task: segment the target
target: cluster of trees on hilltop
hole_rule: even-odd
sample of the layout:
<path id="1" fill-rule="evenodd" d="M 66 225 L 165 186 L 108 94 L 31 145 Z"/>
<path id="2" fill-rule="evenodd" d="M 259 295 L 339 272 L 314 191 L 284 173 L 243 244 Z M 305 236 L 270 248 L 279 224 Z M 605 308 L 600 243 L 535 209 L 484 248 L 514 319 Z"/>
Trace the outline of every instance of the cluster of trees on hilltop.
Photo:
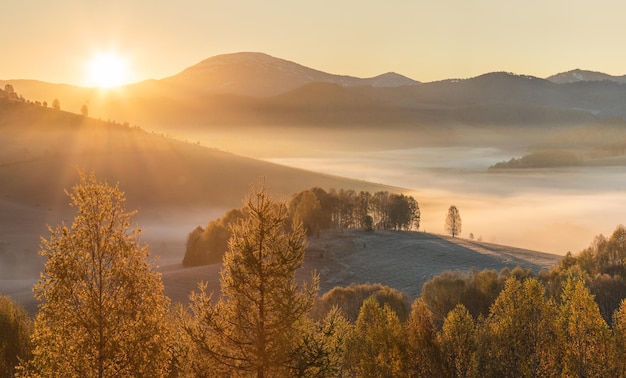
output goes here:
<path id="1" fill-rule="evenodd" d="M 12 84 L 5 84 L 4 89 L 0 89 L 0 99 L 4 98 L 25 103 L 38 105 L 39 106 L 47 107 L 48 103 L 45 101 L 42 102 L 38 101 L 33 101 L 25 99 L 24 97 L 16 92 Z M 52 102 L 52 108 L 56 110 L 60 110 L 60 105 L 59 101 L 56 97 Z"/>
<path id="2" fill-rule="evenodd" d="M 582 160 L 576 153 L 565 150 L 546 150 L 531 153 L 520 158 L 512 158 L 508 161 L 499 162 L 494 165 L 489 167 L 489 169 L 513 169 L 536 168 L 566 167 L 573 166 L 578 166 L 582 164 Z"/>
<path id="3" fill-rule="evenodd" d="M 313 188 L 294 195 L 289 205 L 292 216 L 303 222 L 309 235 L 321 229 L 371 229 L 394 230 L 419 230 L 421 215 L 418 202 L 411 196 L 380 191 L 373 194 L 363 191 L 357 193 L 353 190 L 331 190 L 327 192 L 320 188 Z"/>
<path id="4" fill-rule="evenodd" d="M 328 192 L 321 188 L 316 187 L 293 195 L 288 205 L 289 226 L 295 221 L 302 223 L 307 235 L 315 235 L 323 230 L 334 229 L 355 229 L 372 230 L 376 229 L 391 230 L 419 230 L 421 216 L 418 202 L 411 196 L 380 191 L 373 194 L 364 191 L 358 192 L 351 190 L 338 190 L 332 189 Z M 195 266 L 221 262 L 227 247 L 227 243 L 231 235 L 230 228 L 241 219 L 242 213 L 240 209 L 232 209 L 220 218 L 209 222 L 205 228 L 199 226 L 188 235 L 186 246 L 186 251 L 183 261 L 183 266 Z"/>

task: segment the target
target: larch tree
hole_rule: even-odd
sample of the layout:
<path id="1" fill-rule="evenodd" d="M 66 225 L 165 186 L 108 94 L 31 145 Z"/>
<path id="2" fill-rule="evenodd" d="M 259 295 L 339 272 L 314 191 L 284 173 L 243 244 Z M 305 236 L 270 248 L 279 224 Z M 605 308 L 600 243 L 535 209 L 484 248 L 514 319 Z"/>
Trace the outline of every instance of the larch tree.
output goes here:
<path id="1" fill-rule="evenodd" d="M 490 370 L 493 376 L 507 376 L 524 377 L 553 376 L 558 374 L 559 367 L 554 364 L 561 359 L 557 354 L 558 347 L 555 342 L 557 337 L 555 329 L 556 321 L 556 307 L 552 301 L 546 300 L 544 287 L 536 278 L 529 278 L 520 283 L 516 277 L 510 277 L 505 283 L 505 287 L 492 305 L 486 326 L 490 341 Z"/>
<path id="2" fill-rule="evenodd" d="M 408 375 L 406 367 L 406 337 L 401 323 L 396 313 L 386 304 L 382 307 L 374 296 L 370 296 L 363 303 L 354 328 L 347 342 L 346 365 L 347 376 L 368 377 L 403 377 Z"/>
<path id="3" fill-rule="evenodd" d="M 446 232 L 450 234 L 453 237 L 460 235 L 462 231 L 462 222 L 459 211 L 456 206 L 453 205 L 449 207 L 447 215 L 445 222 L 445 228 Z"/>
<path id="4" fill-rule="evenodd" d="M 42 377 L 158 377 L 167 375 L 171 359 L 168 351 L 169 329 L 166 317 L 170 300 L 163 294 L 163 284 L 146 247 L 138 243 L 139 228 L 131 228 L 130 218 L 132 214 L 124 209 L 125 198 L 120 189 L 97 181 L 93 172 L 88 177 L 81 173 L 80 183 L 68 194 L 77 213 L 70 228 L 63 224 L 52 229 L 50 237 L 42 240 L 42 255 L 47 259 L 44 270 L 34 288 L 35 298 L 40 301 L 32 339 L 34 346 L 33 359 L 23 366 L 22 374 L 27 376 L 36 375 Z"/>
<path id="5" fill-rule="evenodd" d="M 410 316 L 406 325 L 406 332 L 408 341 L 407 346 L 407 363 L 410 377 L 432 377 L 445 375 L 445 370 L 443 360 L 443 356 L 440 345 L 437 339 L 437 328 L 434 321 L 434 316 L 422 298 L 418 298 L 413 302 Z"/>
<path id="6" fill-rule="evenodd" d="M 612 352 L 611 334 L 608 326 L 601 314 L 593 296 L 581 278 L 574 278 L 570 277 L 565 284 L 561 298 L 558 321 L 559 344 L 563 350 L 563 367 L 562 376 L 577 377 L 594 377 L 611 376 L 609 363 Z"/>
<path id="7" fill-rule="evenodd" d="M 470 376 L 475 366 L 475 351 L 477 348 L 477 328 L 472 316 L 466 308 L 461 303 L 451 310 L 444 320 L 440 336 L 440 340 L 446 364 L 449 369 L 449 376 L 456 378 L 464 378 Z"/>
<path id="8" fill-rule="evenodd" d="M 301 224 L 294 225 L 288 232 L 286 222 L 288 215 L 286 204 L 272 201 L 265 189 L 261 188 L 253 191 L 245 201 L 244 218 L 233 227 L 228 249 L 224 257 L 221 275 L 221 298 L 213 304 L 212 295 L 206 293 L 206 286 L 201 285 L 199 292 L 191 295 L 191 315 L 185 322 L 184 327 L 199 358 L 211 360 L 212 372 L 197 371 L 193 374 L 215 376 L 221 374 L 232 376 L 254 376 L 261 377 L 287 375 L 296 362 L 293 352 L 298 346 L 303 336 L 301 325 L 311 308 L 319 286 L 319 276 L 313 275 L 311 284 L 300 287 L 295 283 L 295 272 L 302 266 L 306 242 L 304 229 Z"/>
<path id="9" fill-rule="evenodd" d="M 612 366 L 616 369 L 612 372 L 615 376 L 626 377 L 626 364 L 623 362 L 626 361 L 626 299 L 623 299 L 619 307 L 615 312 L 613 316 L 614 349 L 614 354 L 612 360 Z"/>

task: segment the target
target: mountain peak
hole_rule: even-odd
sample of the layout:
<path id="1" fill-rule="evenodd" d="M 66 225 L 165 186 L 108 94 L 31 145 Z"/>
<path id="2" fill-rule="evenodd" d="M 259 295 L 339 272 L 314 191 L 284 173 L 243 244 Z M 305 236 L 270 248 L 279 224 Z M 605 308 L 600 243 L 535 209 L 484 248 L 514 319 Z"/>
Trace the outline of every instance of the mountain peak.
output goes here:
<path id="1" fill-rule="evenodd" d="M 192 89 L 210 93 L 226 93 L 249 96 L 262 97 L 272 96 L 290 91 L 307 84 L 316 82 L 337 84 L 344 87 L 361 86 L 391 87 L 417 84 L 417 82 L 398 74 L 390 73 L 367 79 L 348 76 L 331 74 L 310 68 L 291 61 L 274 57 L 264 53 L 254 52 L 240 52 L 236 53 L 219 55 L 206 59 L 174 76 L 164 79 L 165 82 Z"/>
<path id="2" fill-rule="evenodd" d="M 405 76 L 394 72 L 389 72 L 367 79 L 363 79 L 364 83 L 373 87 L 395 87 L 420 84 L 420 82 L 416 81 Z"/>
<path id="3" fill-rule="evenodd" d="M 604 73 L 595 71 L 583 70 L 578 68 L 576 69 L 550 76 L 546 80 L 559 84 L 563 84 L 580 82 L 599 81 L 609 81 L 621 83 L 626 83 L 626 75 L 620 76 L 614 76 Z"/>

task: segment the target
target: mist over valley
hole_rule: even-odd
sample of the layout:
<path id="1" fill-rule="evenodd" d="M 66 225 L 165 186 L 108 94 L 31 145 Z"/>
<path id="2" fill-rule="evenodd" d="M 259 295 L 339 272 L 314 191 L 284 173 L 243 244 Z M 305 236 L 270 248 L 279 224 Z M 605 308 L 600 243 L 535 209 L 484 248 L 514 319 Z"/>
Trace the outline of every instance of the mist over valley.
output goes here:
<path id="1" fill-rule="evenodd" d="M 626 88 L 617 77 L 587 75 L 577 71 L 545 79 L 507 73 L 492 73 L 469 79 L 423 83 L 392 73 L 368 79 L 329 74 L 263 54 L 239 53 L 210 58 L 174 76 L 107 90 L 21 80 L 1 81 L 2 86 L 11 85 L 16 94 L 2 100 L 0 116 L 3 137 L 0 161 L 2 224 L 1 244 L 2 276 L 13 281 L 26 276 L 20 297 L 42 266 L 37 254 L 39 237 L 46 234 L 46 226 L 71 220 L 72 214 L 63 191 L 74 186 L 78 169 L 92 171 L 112 183 L 118 182 L 127 195 L 129 207 L 139 211 L 135 220 L 144 231 L 143 237 L 166 270 L 177 269 L 184 254 L 187 234 L 239 205 L 250 185 L 263 180 L 274 194 L 285 200 L 298 191 L 311 187 L 400 192 L 415 196 L 422 212 L 420 230 L 435 235 L 443 235 L 446 211 L 452 203 L 459 208 L 463 219 L 462 237 L 559 255 L 583 250 L 598 233 L 608 234 L 623 220 L 618 204 L 624 201 L 626 126 L 621 102 L 626 98 Z M 569 151 L 581 163 L 574 167 L 548 163 L 547 168 L 489 169 L 498 163 L 512 161 L 540 151 Z M 42 106 L 45 100 L 59 99 L 61 111 Z M 89 118 L 71 114 L 88 103 Z M 440 268 L 457 269 L 453 260 Z M 356 276 L 355 281 L 369 281 L 368 276 Z"/>

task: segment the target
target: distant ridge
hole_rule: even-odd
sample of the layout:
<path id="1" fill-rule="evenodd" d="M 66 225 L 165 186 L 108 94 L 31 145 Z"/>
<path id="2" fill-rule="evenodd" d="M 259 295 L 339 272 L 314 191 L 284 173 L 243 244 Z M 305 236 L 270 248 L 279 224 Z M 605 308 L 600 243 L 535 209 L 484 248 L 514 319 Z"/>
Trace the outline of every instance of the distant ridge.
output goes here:
<path id="1" fill-rule="evenodd" d="M 452 79 L 426 83 L 420 83 L 398 73 L 390 72 L 370 78 L 331 74 L 259 52 L 242 52 L 214 56 L 165 79 L 144 81 L 111 91 L 32 81 L 0 81 L 0 86 L 12 83 L 16 92 L 31 100 L 50 103 L 57 97 L 63 110 L 78 112 L 82 105 L 89 104 L 89 115 L 98 118 L 125 121 L 147 128 L 179 133 L 182 129 L 211 130 L 221 127 L 260 125 L 287 126 L 331 126 L 339 128 L 392 125 L 421 127 L 440 124 L 546 127 L 557 125 L 579 125 L 597 118 L 626 118 L 626 76 L 615 76 L 579 69 L 544 78 L 501 72 L 493 72 L 466 79 Z"/>
<path id="2" fill-rule="evenodd" d="M 578 69 L 574 69 L 566 72 L 556 74 L 549 77 L 546 79 L 554 83 L 561 84 L 575 83 L 579 82 L 602 81 L 610 81 L 620 83 L 626 83 L 626 75 L 619 76 L 615 76 L 600 72 L 585 70 Z"/>

